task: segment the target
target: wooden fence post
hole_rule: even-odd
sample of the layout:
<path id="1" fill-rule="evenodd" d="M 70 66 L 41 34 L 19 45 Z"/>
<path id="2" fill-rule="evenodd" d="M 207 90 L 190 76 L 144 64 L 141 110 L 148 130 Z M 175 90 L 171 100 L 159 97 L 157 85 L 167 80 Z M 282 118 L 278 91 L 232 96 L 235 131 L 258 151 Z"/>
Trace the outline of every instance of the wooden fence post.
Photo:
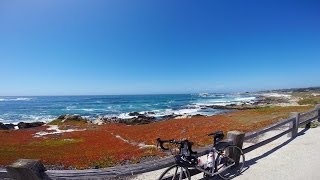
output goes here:
<path id="1" fill-rule="evenodd" d="M 46 170 L 43 164 L 38 160 L 23 159 L 19 159 L 11 165 L 7 166 L 6 169 L 8 173 L 13 179 L 18 180 L 40 180 L 45 179 L 43 175 Z"/>
<path id="2" fill-rule="evenodd" d="M 290 134 L 289 132 L 289 137 L 294 138 L 296 137 L 298 133 L 299 123 L 300 113 L 295 112 L 291 112 L 293 113 L 290 113 L 290 118 L 295 118 L 292 122 L 290 128 L 292 128 L 292 132 Z"/>
<path id="3" fill-rule="evenodd" d="M 245 133 L 237 131 L 229 131 L 227 134 L 227 138 L 233 142 L 233 146 L 234 145 L 240 148 L 241 150 L 242 148 L 245 135 Z M 239 163 L 240 158 L 240 154 L 237 152 L 228 152 L 230 157 L 235 157 L 236 163 Z"/>
<path id="4" fill-rule="evenodd" d="M 320 122 L 320 104 L 317 104 L 315 108 L 315 109 L 319 110 L 318 111 L 317 115 L 318 113 L 318 122 Z"/>

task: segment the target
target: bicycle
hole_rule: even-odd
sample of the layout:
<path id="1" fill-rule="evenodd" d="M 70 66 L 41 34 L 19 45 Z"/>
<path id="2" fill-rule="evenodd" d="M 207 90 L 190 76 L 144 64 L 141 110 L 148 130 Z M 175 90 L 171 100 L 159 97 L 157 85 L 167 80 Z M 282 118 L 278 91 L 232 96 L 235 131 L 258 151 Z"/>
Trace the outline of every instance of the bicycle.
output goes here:
<path id="1" fill-rule="evenodd" d="M 175 157 L 175 164 L 171 166 L 162 173 L 159 180 L 172 179 L 172 180 L 179 179 L 179 180 L 186 179 L 191 180 L 190 169 L 194 169 L 204 173 L 204 178 L 209 178 L 218 175 L 223 179 L 230 179 L 240 174 L 244 166 L 245 158 L 243 151 L 238 147 L 234 145 L 231 141 L 223 141 L 224 135 L 222 131 L 217 131 L 207 135 L 213 137 L 213 148 L 208 151 L 207 158 L 207 162 L 203 164 L 199 163 L 200 159 L 196 156 L 197 152 L 192 150 L 193 143 L 187 140 L 179 141 L 171 139 L 172 140 L 162 140 L 159 138 L 157 139 L 158 145 L 164 150 L 169 150 L 169 148 L 164 145 L 169 144 L 179 145 L 179 153 Z"/>

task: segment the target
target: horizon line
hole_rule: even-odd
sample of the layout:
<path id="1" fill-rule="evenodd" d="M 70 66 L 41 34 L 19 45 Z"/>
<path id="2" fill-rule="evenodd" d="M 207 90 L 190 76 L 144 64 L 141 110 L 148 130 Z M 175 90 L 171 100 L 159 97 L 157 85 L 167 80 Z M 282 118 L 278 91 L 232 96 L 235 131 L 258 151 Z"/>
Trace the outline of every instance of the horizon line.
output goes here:
<path id="1" fill-rule="evenodd" d="M 33 97 L 50 96 L 54 97 L 55 96 L 129 96 L 148 95 L 182 95 L 191 94 L 210 93 L 252 93 L 256 93 L 265 91 L 288 90 L 299 89 L 303 89 L 320 88 L 320 86 L 313 86 L 309 87 L 300 87 L 284 88 L 272 89 L 268 89 L 252 91 L 235 91 L 223 92 L 219 91 L 215 92 L 204 91 L 180 93 L 135 93 L 129 94 L 131 93 L 125 94 L 79 94 L 77 95 L 73 94 L 58 95 L 60 94 L 52 95 L 0 95 L 0 97 L 17 97 L 21 96 L 28 97 Z"/>

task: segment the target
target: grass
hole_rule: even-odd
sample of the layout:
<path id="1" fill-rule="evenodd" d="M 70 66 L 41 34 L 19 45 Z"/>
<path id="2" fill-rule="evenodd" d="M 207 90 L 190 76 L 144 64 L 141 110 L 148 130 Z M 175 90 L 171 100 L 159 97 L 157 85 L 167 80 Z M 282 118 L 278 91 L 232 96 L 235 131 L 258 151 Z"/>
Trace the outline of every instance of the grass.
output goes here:
<path id="1" fill-rule="evenodd" d="M 86 119 L 76 120 L 69 120 L 64 122 L 63 123 L 61 119 L 56 119 L 48 123 L 48 125 L 60 125 L 58 126 L 65 125 L 75 125 L 75 126 L 79 125 L 83 125 L 87 123 L 87 120 Z"/>
<path id="2" fill-rule="evenodd" d="M 100 159 L 90 162 L 90 166 L 96 168 L 103 168 L 113 166 L 116 162 L 116 161 L 113 156 L 107 155 L 105 155 L 100 158 Z"/>
<path id="3" fill-rule="evenodd" d="M 311 124 L 310 128 L 315 128 L 319 126 L 320 124 L 320 122 L 316 121 L 312 121 Z"/>
<path id="4" fill-rule="evenodd" d="M 320 122 L 316 121 L 312 121 L 310 125 L 310 128 L 317 128 L 320 124 Z M 299 128 L 304 128 L 307 126 L 305 125 L 301 125 L 303 126 L 299 126 Z"/>
<path id="5" fill-rule="evenodd" d="M 301 105 L 315 105 L 320 104 L 320 98 L 318 97 L 311 98 L 309 97 L 307 98 L 305 98 L 298 101 L 298 104 Z"/>
<path id="6" fill-rule="evenodd" d="M 296 92 L 292 93 L 293 96 L 297 98 L 299 98 L 298 104 L 301 105 L 311 105 L 313 106 L 317 104 L 320 104 L 320 96 L 318 95 L 314 95 L 313 96 L 312 92 Z M 320 94 L 320 92 L 317 91 L 313 92 L 313 93 Z"/>
<path id="7" fill-rule="evenodd" d="M 56 119 L 48 123 L 48 125 L 62 125 L 63 123 L 61 119 Z"/>

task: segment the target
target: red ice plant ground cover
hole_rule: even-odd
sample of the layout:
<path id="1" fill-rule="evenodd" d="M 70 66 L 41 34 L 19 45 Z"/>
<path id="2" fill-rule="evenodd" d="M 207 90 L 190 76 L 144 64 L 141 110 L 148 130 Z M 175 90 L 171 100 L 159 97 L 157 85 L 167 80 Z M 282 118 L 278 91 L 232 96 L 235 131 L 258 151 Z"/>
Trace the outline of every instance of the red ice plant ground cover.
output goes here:
<path id="1" fill-rule="evenodd" d="M 194 142 L 198 146 L 202 146 L 210 144 L 212 140 L 205 134 L 217 130 L 222 130 L 225 132 L 232 130 L 237 130 L 247 132 L 261 128 L 283 118 L 287 117 L 289 112 L 306 111 L 311 107 L 303 106 L 300 107 L 287 107 L 265 108 L 252 110 L 238 111 L 226 114 L 218 115 L 211 117 L 197 117 L 186 119 L 176 119 L 164 121 L 143 125 L 129 126 L 122 124 L 108 124 L 101 126 L 97 126 L 90 124 L 74 124 L 60 125 L 60 129 L 76 128 L 85 128 L 87 130 L 68 133 L 50 135 L 41 137 L 34 137 L 34 134 L 40 131 L 44 131 L 47 127 L 41 127 L 29 129 L 5 131 L 0 131 L 0 165 L 7 165 L 21 158 L 40 159 L 47 165 L 59 166 L 59 168 L 75 168 L 79 169 L 88 168 L 98 168 L 111 166 L 129 161 L 132 162 L 139 162 L 141 158 L 148 156 L 163 155 L 154 148 L 140 148 L 139 143 L 150 145 L 155 145 L 155 139 L 159 137 L 165 139 L 180 139 L 187 138 Z"/>

